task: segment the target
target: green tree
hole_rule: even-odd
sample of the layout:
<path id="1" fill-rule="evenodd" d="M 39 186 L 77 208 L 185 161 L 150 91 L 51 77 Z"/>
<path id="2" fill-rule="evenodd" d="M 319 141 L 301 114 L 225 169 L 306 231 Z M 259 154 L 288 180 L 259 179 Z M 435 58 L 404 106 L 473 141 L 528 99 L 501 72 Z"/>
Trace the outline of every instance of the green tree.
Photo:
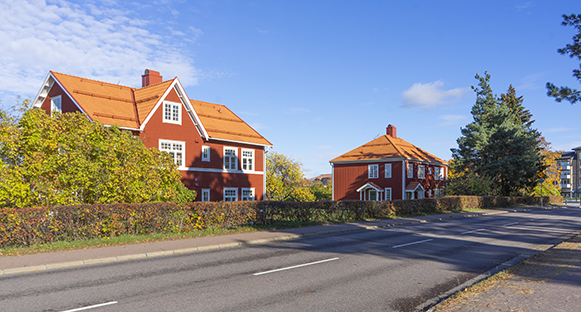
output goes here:
<path id="1" fill-rule="evenodd" d="M 470 171 L 466 168 L 460 168 L 453 159 L 448 162 L 448 176 L 446 191 L 447 195 L 469 195 L 482 196 L 489 195 L 489 193 L 492 188 L 490 178 L 480 176 L 474 172 Z"/>
<path id="2" fill-rule="evenodd" d="M 314 201 L 315 197 L 304 183 L 304 176 L 301 163 L 276 152 L 270 152 L 266 158 L 266 165 L 267 169 L 266 176 L 267 197 L 269 200 L 282 201 Z"/>
<path id="3" fill-rule="evenodd" d="M 578 32 L 573 38 L 573 44 L 568 44 L 563 48 L 557 50 L 561 55 L 568 54 L 571 58 L 575 58 L 581 61 L 581 14 L 574 14 L 568 15 L 564 14 L 562 25 L 565 26 L 573 26 Z M 572 89 L 572 88 L 564 86 L 558 88 L 552 83 L 548 82 L 546 85 L 548 91 L 547 96 L 554 97 L 557 102 L 564 100 L 569 101 L 572 105 L 578 101 L 581 101 L 581 90 Z M 581 64 L 579 69 L 573 69 L 573 75 L 577 80 L 581 81 Z"/>
<path id="4" fill-rule="evenodd" d="M 485 77 L 475 75 L 479 82 L 478 87 L 472 87 L 477 96 L 476 102 L 472 109 L 472 113 L 474 121 L 461 130 L 462 136 L 457 140 L 458 148 L 453 148 L 453 170 L 457 172 L 463 172 L 463 177 L 475 181 L 490 181 L 490 188 L 487 193 L 504 196 L 521 195 L 527 190 L 533 189 L 537 182 L 537 173 L 544 169 L 537 140 L 538 132 L 530 127 L 532 115 L 522 107 L 522 98 L 516 97 L 513 87 L 509 88 L 507 94 L 498 98 L 494 95 L 490 86 L 490 75 L 485 72 Z M 472 192 L 482 192 L 482 190 L 472 190 Z M 517 103 L 513 102 L 516 98 Z"/>
<path id="5" fill-rule="evenodd" d="M 314 196 L 316 201 L 331 200 L 332 196 L 332 184 L 330 183 L 326 185 L 320 182 L 315 182 L 310 185 L 309 188 L 311 192 Z"/>
<path id="6" fill-rule="evenodd" d="M 195 192 L 186 190 L 179 180 L 181 176 L 169 154 L 146 148 L 141 140 L 130 132 L 121 130 L 117 126 L 106 127 L 97 122 L 90 122 L 82 113 L 72 113 L 48 115 L 43 110 L 33 109 L 25 112 L 20 119 L 5 112 L 0 122 L 0 158 L 2 169 L 0 176 L 0 207 L 18 207 L 54 205 L 68 205 L 86 203 L 135 203 L 155 201 L 189 201 L 195 197 Z"/>

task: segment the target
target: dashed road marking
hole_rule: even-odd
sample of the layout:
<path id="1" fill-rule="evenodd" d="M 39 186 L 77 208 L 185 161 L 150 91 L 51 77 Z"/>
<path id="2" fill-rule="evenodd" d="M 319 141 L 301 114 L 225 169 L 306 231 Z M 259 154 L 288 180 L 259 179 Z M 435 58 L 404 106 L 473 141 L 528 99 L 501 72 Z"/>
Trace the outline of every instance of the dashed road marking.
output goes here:
<path id="1" fill-rule="evenodd" d="M 398 248 L 407 246 L 412 245 L 418 244 L 431 241 L 434 239 L 425 239 L 427 240 L 423 240 L 409 243 L 400 245 L 393 246 L 392 248 Z"/>
<path id="2" fill-rule="evenodd" d="M 86 310 L 96 308 L 114 304 L 116 304 L 119 302 L 115 301 L 110 301 L 112 302 L 103 303 L 89 306 L 73 309 L 62 311 L 63 312 L 74 312 Z"/>
<path id="3" fill-rule="evenodd" d="M 288 267 L 277 269 L 266 271 L 252 274 L 255 276 L 271 273 L 287 270 L 312 265 L 318 264 L 322 263 L 337 260 L 341 258 L 337 257 L 336 258 L 332 258 L 318 261 L 302 264 Z"/>

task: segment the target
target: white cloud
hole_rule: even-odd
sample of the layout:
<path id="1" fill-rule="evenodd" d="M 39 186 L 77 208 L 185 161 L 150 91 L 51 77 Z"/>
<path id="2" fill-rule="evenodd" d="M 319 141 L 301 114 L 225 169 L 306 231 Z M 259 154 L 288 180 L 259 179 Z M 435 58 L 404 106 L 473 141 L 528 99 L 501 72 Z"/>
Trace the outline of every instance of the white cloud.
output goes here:
<path id="1" fill-rule="evenodd" d="M 300 114 L 307 113 L 311 112 L 311 110 L 306 108 L 298 107 L 294 107 L 287 109 L 286 112 L 292 114 Z"/>
<path id="2" fill-rule="evenodd" d="M 515 6 L 516 10 L 519 12 L 523 11 L 527 11 L 533 4 L 533 2 L 529 2 L 531 1 L 527 2 L 523 2 L 516 5 Z"/>
<path id="3" fill-rule="evenodd" d="M 119 9 L 100 7 L 93 5 L 83 7 L 66 1 L 47 2 L 42 0 L 13 0 L 0 2 L 0 46 L 0 67 L 3 71 L 0 81 L 0 92 L 24 95 L 35 95 L 49 70 L 110 82 L 140 87 L 141 76 L 146 68 L 157 70 L 166 78 L 179 77 L 182 84 L 188 86 L 197 84 L 200 73 L 194 66 L 193 61 L 164 38 L 146 29 L 149 22 L 131 17 L 130 13 Z"/>
<path id="4" fill-rule="evenodd" d="M 552 144 L 552 146 L 553 150 L 562 151 L 571 151 L 572 149 L 573 148 L 581 146 L 581 141 L 569 141 L 571 142 L 561 143 Z"/>
<path id="5" fill-rule="evenodd" d="M 423 84 L 421 83 L 416 83 L 402 93 L 403 102 L 405 107 L 417 107 L 425 109 L 433 108 L 444 105 L 453 103 L 454 101 L 459 99 L 463 95 L 471 89 L 467 88 L 458 88 L 447 90 L 441 90 L 441 87 L 445 84 L 439 80 L 435 82 Z"/>
<path id="6" fill-rule="evenodd" d="M 444 121 L 439 124 L 439 126 L 448 126 L 459 125 L 463 124 L 469 119 L 467 116 L 461 115 L 443 115 L 438 117 L 441 121 L 442 119 Z"/>
<path id="7" fill-rule="evenodd" d="M 253 129 L 258 131 L 259 130 L 268 129 L 268 128 L 265 124 L 258 122 L 254 123 L 251 123 L 250 125 Z"/>
<path id="8" fill-rule="evenodd" d="M 563 127 L 559 127 L 557 128 L 552 128 L 547 130 L 546 132 L 567 132 L 577 130 L 574 128 L 567 128 Z"/>

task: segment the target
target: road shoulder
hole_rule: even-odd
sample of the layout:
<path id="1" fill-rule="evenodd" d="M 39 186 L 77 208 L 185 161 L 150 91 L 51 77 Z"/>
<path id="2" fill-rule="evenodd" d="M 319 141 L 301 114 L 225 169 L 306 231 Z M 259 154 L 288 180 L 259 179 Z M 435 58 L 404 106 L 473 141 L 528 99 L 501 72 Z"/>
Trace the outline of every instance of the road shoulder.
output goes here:
<path id="1" fill-rule="evenodd" d="M 581 234 L 577 233 L 565 241 L 520 263 L 512 268 L 452 296 L 429 310 L 430 311 L 569 311 L 576 311 L 581 305 L 581 294 L 579 290 L 581 283 Z"/>

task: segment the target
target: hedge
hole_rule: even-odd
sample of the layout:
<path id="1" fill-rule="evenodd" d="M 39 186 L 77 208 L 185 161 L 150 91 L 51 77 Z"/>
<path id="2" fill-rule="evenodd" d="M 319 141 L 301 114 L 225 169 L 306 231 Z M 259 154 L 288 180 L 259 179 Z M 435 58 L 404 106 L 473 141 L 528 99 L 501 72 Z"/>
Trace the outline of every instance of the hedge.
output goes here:
<path id="1" fill-rule="evenodd" d="M 350 222 L 384 218 L 421 213 L 439 213 L 477 208 L 490 208 L 520 205 L 536 205 L 540 203 L 540 197 L 493 197 L 457 196 L 436 199 L 399 200 L 389 202 L 361 201 L 280 202 L 276 201 L 219 202 L 196 202 L 179 205 L 168 203 L 78 205 L 14 209 L 0 209 L 0 247 L 13 246 L 27 246 L 32 244 L 95 238 L 100 237 L 104 238 L 122 235 L 181 232 L 192 231 L 210 227 L 215 228 L 229 228 L 241 225 L 251 225 L 287 221 L 336 222 Z M 554 203 L 555 197 L 543 197 L 545 203 Z M 562 197 L 558 196 L 556 202 L 562 202 Z"/>

